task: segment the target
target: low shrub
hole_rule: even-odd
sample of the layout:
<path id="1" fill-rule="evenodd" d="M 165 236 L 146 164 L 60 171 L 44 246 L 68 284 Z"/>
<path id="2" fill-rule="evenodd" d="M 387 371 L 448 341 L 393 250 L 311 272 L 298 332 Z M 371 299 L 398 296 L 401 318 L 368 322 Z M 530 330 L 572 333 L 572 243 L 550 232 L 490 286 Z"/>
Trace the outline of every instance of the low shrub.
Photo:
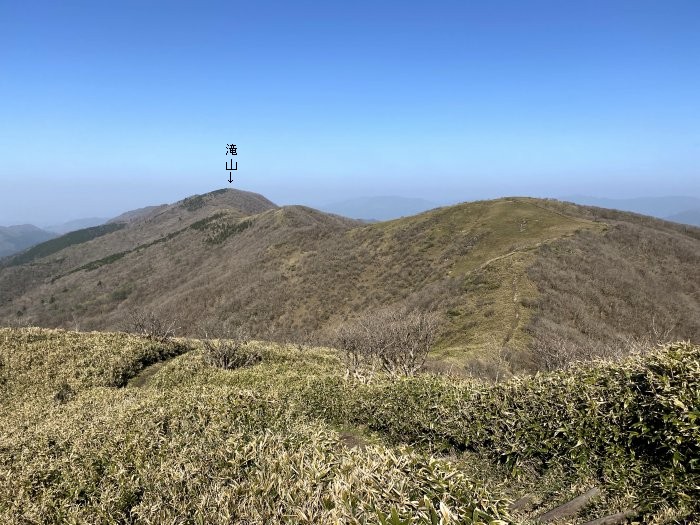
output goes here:
<path id="1" fill-rule="evenodd" d="M 147 388 L 111 388 L 102 381 L 117 362 L 134 369 L 162 344 L 125 334 L 81 334 L 61 331 L 0 329 L 0 349 L 11 355 L 15 396 L 7 406 L 0 397 L 0 523 L 151 523 L 346 524 L 403 523 L 411 525 L 508 523 L 507 502 L 486 490 L 452 462 L 409 447 L 374 444 L 363 449 L 346 447 L 338 432 L 317 418 L 304 418 L 290 401 L 290 386 L 305 383 L 310 375 L 338 372 L 339 360 L 329 351 L 295 352 L 257 343 L 248 343 L 266 357 L 262 365 L 230 374 L 204 364 L 199 350 L 177 358 L 161 369 Z M 52 397 L 66 380 L 77 393 L 68 403 L 56 402 Z"/>
<path id="2" fill-rule="evenodd" d="M 677 343 L 641 356 L 632 357 L 623 362 L 580 365 L 570 370 L 517 378 L 495 385 L 429 376 L 407 378 L 400 381 L 378 381 L 370 385 L 360 385 L 335 377 L 320 378 L 302 390 L 300 405 L 305 411 L 341 424 L 362 425 L 382 434 L 392 442 L 427 446 L 438 450 L 455 449 L 477 451 L 499 460 L 517 472 L 524 462 L 540 464 L 543 468 L 553 462 L 597 476 L 613 490 L 636 490 L 641 508 L 665 503 L 691 502 L 700 486 L 700 422 L 697 417 L 700 404 L 700 347 L 685 343 Z"/>
<path id="3" fill-rule="evenodd" d="M 153 312 L 143 312 L 139 310 L 133 310 L 128 313 L 127 329 L 128 331 L 157 342 L 167 342 L 175 336 L 175 332 L 177 328 L 177 321 L 174 319 L 165 319 L 161 316 L 157 315 Z"/>
<path id="4" fill-rule="evenodd" d="M 355 377 L 366 377 L 370 380 L 375 370 L 380 369 L 392 376 L 411 376 L 418 372 L 423 366 L 429 352 L 437 338 L 438 314 L 415 311 L 399 308 L 386 308 L 370 312 L 340 327 L 336 332 L 335 345 L 345 354 L 348 371 Z"/>
<path id="5" fill-rule="evenodd" d="M 263 359 L 259 353 L 246 351 L 247 341 L 235 340 L 204 340 L 204 359 L 209 365 L 218 367 L 226 370 L 230 370 L 253 365 L 260 362 Z"/>

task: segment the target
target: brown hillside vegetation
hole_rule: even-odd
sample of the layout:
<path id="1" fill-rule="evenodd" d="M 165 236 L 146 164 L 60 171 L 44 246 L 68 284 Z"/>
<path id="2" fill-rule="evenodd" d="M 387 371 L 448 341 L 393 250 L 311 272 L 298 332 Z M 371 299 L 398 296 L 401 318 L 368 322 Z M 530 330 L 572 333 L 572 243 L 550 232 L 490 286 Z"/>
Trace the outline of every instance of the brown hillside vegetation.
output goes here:
<path id="1" fill-rule="evenodd" d="M 411 217 L 368 225 L 301 206 L 278 207 L 259 195 L 233 190 L 222 190 L 130 216 L 125 228 L 29 262 L 0 268 L 0 318 L 3 323 L 104 330 L 122 328 L 131 310 L 153 311 L 178 320 L 181 334 L 198 334 L 205 323 L 218 322 L 244 326 L 253 337 L 277 340 L 327 338 L 345 321 L 387 305 L 437 311 L 442 328 L 437 356 L 462 364 L 466 359 L 481 361 L 481 367 L 550 366 L 532 357 L 531 349 L 572 344 L 609 346 L 625 339 L 647 336 L 654 327 L 678 338 L 697 340 L 700 333 L 699 296 L 700 230 L 634 215 L 529 198 L 506 198 L 441 208 Z"/>
<path id="2" fill-rule="evenodd" d="M 528 271 L 529 277 L 537 284 L 540 294 L 530 330 L 539 349 L 568 347 L 565 359 L 585 348 L 588 357 L 604 353 L 611 348 L 620 348 L 631 338 L 642 340 L 651 338 L 700 340 L 700 229 L 618 211 L 546 201 L 547 207 L 588 219 L 604 221 L 608 228 L 603 236 L 586 231 L 569 238 L 540 247 L 536 262 Z M 558 365 L 556 360 L 548 364 Z"/>
<path id="3" fill-rule="evenodd" d="M 110 225 L 123 224 L 127 226 L 113 233 L 57 251 L 48 256 L 20 264 L 17 257 L 6 259 L 0 275 L 0 303 L 4 303 L 45 281 L 77 268 L 84 264 L 163 240 L 195 222 L 207 217 L 215 212 L 225 210 L 232 215 L 242 217 L 277 207 L 262 196 L 246 192 L 221 190 L 204 196 L 195 196 L 169 206 L 160 206 L 123 214 L 120 221 L 110 221 Z M 68 236 L 63 236 L 53 241 L 55 243 Z"/>

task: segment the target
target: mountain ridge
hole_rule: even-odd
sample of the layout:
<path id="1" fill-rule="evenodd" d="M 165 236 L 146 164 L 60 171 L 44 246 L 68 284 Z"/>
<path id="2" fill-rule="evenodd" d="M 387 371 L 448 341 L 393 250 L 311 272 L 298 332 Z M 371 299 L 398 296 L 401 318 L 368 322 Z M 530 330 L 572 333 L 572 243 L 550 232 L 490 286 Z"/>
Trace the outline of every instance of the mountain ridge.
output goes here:
<path id="1" fill-rule="evenodd" d="M 221 190 L 152 209 L 115 231 L 28 263 L 0 269 L 0 320 L 45 326 L 93 329 L 122 329 L 129 310 L 145 308 L 179 320 L 184 333 L 196 334 L 207 321 L 245 325 L 255 337 L 273 339 L 330 338 L 338 325 L 361 313 L 390 305 L 439 311 L 443 330 L 436 356 L 452 361 L 491 361 L 505 349 L 519 366 L 536 366 L 534 350 L 547 342 L 546 332 L 581 345 L 611 343 L 650 330 L 654 318 L 660 324 L 677 317 L 676 336 L 698 339 L 698 279 L 700 229 L 622 212 L 539 199 L 512 197 L 440 208 L 409 217 L 371 224 L 300 206 L 277 206 L 260 195 L 232 190 Z M 596 254 L 597 249 L 619 265 L 635 254 L 623 284 L 648 291 L 658 302 L 650 305 L 643 296 L 634 296 L 629 307 L 623 306 L 626 289 L 605 284 L 617 310 L 610 310 L 595 293 L 577 312 L 571 310 L 579 280 L 614 279 Z M 640 310 L 638 327 L 610 321 L 608 333 L 591 333 L 588 324 L 599 321 L 603 312 L 610 318 L 626 320 L 635 308 Z M 656 292 L 672 285 L 676 289 L 665 298 Z M 546 269 L 562 278 L 553 284 Z M 583 254 L 571 262 L 570 253 Z"/>

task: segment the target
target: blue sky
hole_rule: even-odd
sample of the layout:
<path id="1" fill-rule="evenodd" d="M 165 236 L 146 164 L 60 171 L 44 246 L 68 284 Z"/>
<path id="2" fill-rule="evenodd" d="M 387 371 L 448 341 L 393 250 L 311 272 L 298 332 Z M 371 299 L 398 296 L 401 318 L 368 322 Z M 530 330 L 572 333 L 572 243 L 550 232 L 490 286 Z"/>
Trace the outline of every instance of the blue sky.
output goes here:
<path id="1" fill-rule="evenodd" d="M 306 2 L 155 2 L 42 2 L 0 1 L 0 224 L 27 222 L 41 224 L 87 216 L 109 216 L 134 207 L 173 201 L 189 195 L 228 186 L 225 149 L 229 142 L 239 145 L 234 187 L 260 192 L 277 202 L 317 205 L 363 195 L 399 195 L 448 202 L 512 195 L 555 196 L 581 194 L 609 197 L 664 195 L 700 195 L 700 1 L 577 1 L 511 0 L 443 2 Z"/>

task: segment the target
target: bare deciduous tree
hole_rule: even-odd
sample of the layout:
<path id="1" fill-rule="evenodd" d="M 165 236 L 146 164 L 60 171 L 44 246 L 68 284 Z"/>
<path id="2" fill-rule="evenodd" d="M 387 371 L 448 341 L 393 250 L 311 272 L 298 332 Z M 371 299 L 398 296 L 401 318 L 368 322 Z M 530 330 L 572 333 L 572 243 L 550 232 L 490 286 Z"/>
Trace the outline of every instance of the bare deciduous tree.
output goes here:
<path id="1" fill-rule="evenodd" d="M 621 337 L 613 341 L 591 341 L 586 344 L 578 343 L 571 338 L 567 338 L 553 333 L 548 336 L 546 340 L 538 339 L 533 350 L 533 361 L 536 370 L 545 371 L 550 371 L 567 368 L 576 363 L 591 361 L 597 359 L 616 360 L 631 354 L 640 354 L 672 342 L 673 326 L 664 329 L 658 326 L 654 317 L 648 331 L 642 335 Z"/>
<path id="2" fill-rule="evenodd" d="M 341 325 L 337 330 L 332 344 L 343 352 L 344 359 L 347 367 L 347 376 L 352 375 L 353 378 L 362 382 L 371 382 L 375 372 L 377 362 L 374 355 L 371 352 L 368 344 L 370 337 L 368 332 L 369 326 L 361 320 L 356 321 L 348 324 Z"/>
<path id="3" fill-rule="evenodd" d="M 401 375 L 408 376 L 413 375 L 423 367 L 428 353 L 432 347 L 437 336 L 438 318 L 436 314 L 396 308 L 385 308 L 367 314 L 339 328 L 336 335 L 335 345 L 344 353 L 349 372 L 356 377 L 370 378 L 378 367 L 390 375 L 397 376 Z"/>
<path id="4" fill-rule="evenodd" d="M 227 370 L 234 369 L 255 364 L 261 361 L 261 356 L 256 352 L 251 352 L 246 349 L 251 341 L 246 330 L 239 326 L 234 329 L 223 328 L 213 331 L 209 328 L 205 330 L 203 342 L 204 346 L 204 359 L 209 364 Z M 218 338 L 211 338 L 215 333 Z"/>
<path id="5" fill-rule="evenodd" d="M 155 341 L 162 342 L 166 342 L 173 338 L 178 327 L 176 319 L 164 319 L 153 312 L 143 312 L 139 310 L 133 310 L 128 313 L 127 331 L 134 333 Z"/>

